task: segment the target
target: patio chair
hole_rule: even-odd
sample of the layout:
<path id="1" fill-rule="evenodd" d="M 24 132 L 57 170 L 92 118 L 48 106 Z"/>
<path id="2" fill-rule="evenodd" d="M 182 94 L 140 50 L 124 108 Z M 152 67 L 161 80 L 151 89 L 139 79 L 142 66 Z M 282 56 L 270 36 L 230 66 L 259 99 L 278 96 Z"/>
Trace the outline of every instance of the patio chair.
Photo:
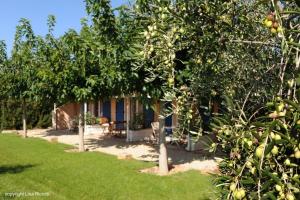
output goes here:
<path id="1" fill-rule="evenodd" d="M 125 137 L 125 135 L 123 135 L 123 133 L 126 129 L 125 130 L 126 124 L 128 122 L 124 121 L 114 121 L 110 123 L 111 127 L 111 134 L 118 137 Z"/>
<path id="2" fill-rule="evenodd" d="M 99 125 L 101 126 L 102 130 L 102 134 L 108 133 L 109 134 L 111 133 L 111 129 L 110 124 L 108 118 L 104 117 L 100 117 L 99 120 Z"/>
<path id="3" fill-rule="evenodd" d="M 180 144 L 180 140 L 176 134 L 175 135 L 176 129 L 176 127 L 169 127 L 170 130 L 166 131 L 168 130 L 165 131 L 168 132 L 167 136 L 169 139 L 168 143 L 169 142 L 171 144 L 176 144 L 179 148 Z"/>
<path id="4" fill-rule="evenodd" d="M 70 132 L 74 132 L 78 131 L 78 125 L 77 118 L 72 119 L 69 123 L 68 128 L 68 129 Z"/>

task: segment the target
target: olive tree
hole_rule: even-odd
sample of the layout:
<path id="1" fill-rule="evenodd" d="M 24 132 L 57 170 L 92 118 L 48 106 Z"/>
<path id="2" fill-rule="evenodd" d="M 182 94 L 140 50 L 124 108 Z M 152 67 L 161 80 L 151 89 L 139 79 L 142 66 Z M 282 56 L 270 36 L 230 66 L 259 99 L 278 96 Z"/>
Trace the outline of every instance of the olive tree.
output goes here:
<path id="1" fill-rule="evenodd" d="M 222 187 L 222 198 L 231 199 L 241 199 L 245 198 L 254 199 L 286 199 L 290 200 L 299 199 L 299 161 L 300 157 L 299 144 L 299 61 L 299 3 L 296 1 L 271 1 L 261 4 L 269 9 L 259 18 L 263 23 L 263 27 L 269 34 L 269 38 L 265 41 L 256 41 L 267 47 L 271 44 L 276 47 L 269 50 L 280 59 L 276 60 L 275 66 L 277 77 L 277 87 L 273 90 L 265 89 L 273 92 L 267 97 L 268 102 L 260 112 L 246 113 L 238 106 L 238 102 L 227 100 L 227 112 L 221 117 L 216 117 L 212 126 L 214 132 L 217 133 L 218 142 L 212 144 L 211 148 L 214 149 L 219 145 L 228 156 L 220 163 L 220 167 L 222 174 L 218 180 L 219 186 Z M 270 55 L 265 59 L 271 63 L 274 61 Z M 253 8 L 258 7 L 255 4 Z M 254 37 L 256 33 L 252 33 Z"/>

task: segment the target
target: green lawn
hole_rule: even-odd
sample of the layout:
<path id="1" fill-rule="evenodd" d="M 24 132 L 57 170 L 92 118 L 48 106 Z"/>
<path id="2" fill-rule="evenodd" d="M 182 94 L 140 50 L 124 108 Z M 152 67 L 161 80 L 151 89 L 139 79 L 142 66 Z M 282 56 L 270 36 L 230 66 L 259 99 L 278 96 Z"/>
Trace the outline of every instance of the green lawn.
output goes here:
<path id="1" fill-rule="evenodd" d="M 178 174 L 166 177 L 139 173 L 137 170 L 148 167 L 153 166 L 153 164 L 132 160 L 118 160 L 116 157 L 96 152 L 76 153 L 66 153 L 63 149 L 71 147 L 61 144 L 53 144 L 43 140 L 30 138 L 24 139 L 13 134 L 0 134 L 0 199 L 11 199 L 4 195 L 8 192 L 49 192 L 49 197 L 27 197 L 27 199 L 49 199 L 53 200 L 68 199 L 73 200 L 77 199 L 98 200 L 106 199 L 119 200 L 131 200 L 135 199 L 140 200 L 150 200 L 171 199 L 169 200 L 215 199 L 214 192 L 214 188 L 211 176 L 201 175 L 199 172 L 193 171 Z M 18 197 L 17 199 L 25 199 Z"/>

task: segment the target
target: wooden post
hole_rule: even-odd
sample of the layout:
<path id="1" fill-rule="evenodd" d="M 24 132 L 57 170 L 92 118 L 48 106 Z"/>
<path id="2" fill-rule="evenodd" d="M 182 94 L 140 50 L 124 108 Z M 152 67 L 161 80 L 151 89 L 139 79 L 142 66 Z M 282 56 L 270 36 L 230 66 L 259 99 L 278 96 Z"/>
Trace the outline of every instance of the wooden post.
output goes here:
<path id="1" fill-rule="evenodd" d="M 131 138 L 129 137 L 129 133 L 130 117 L 130 97 L 127 97 L 126 100 L 126 125 L 127 123 L 126 130 L 126 141 L 129 142 L 131 141 Z"/>
<path id="2" fill-rule="evenodd" d="M 102 112 L 101 107 L 101 100 L 98 100 L 98 117 L 102 117 L 103 113 L 102 115 L 101 110 Z"/>
<path id="3" fill-rule="evenodd" d="M 192 151 L 192 144 L 193 146 L 192 141 L 190 134 L 189 132 L 188 134 L 188 139 L 187 143 L 188 141 L 186 149 L 188 151 Z"/>
<path id="4" fill-rule="evenodd" d="M 163 102 L 160 102 L 160 107 L 159 124 L 159 162 L 159 173 L 160 175 L 164 175 L 168 174 L 168 160 L 166 144 L 165 137 L 165 122 L 164 111 L 163 113 L 164 107 Z"/>

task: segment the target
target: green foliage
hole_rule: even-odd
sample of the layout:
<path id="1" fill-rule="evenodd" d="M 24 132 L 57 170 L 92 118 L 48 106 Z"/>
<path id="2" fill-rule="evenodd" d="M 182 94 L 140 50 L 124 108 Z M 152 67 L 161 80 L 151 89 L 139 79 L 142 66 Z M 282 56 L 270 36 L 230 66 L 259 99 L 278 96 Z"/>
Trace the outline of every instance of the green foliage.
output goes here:
<path id="1" fill-rule="evenodd" d="M 240 110 L 235 107 L 228 106 L 231 108 L 226 115 L 221 118 L 219 117 L 214 118 L 213 126 L 213 130 L 217 135 L 218 141 L 217 145 L 213 142 L 212 148 L 216 148 L 219 145 L 228 156 L 220 164 L 221 171 L 223 175 L 217 180 L 222 188 L 223 194 L 223 198 L 232 199 L 237 199 L 236 194 L 237 189 L 241 188 L 245 190 L 247 199 L 257 199 L 261 198 L 270 199 L 275 198 L 283 199 L 282 196 L 290 195 L 295 196 L 299 195 L 299 167 L 300 129 L 300 110 L 298 105 L 288 100 L 283 101 L 279 99 L 268 104 L 269 106 L 265 108 L 267 114 L 261 114 L 257 119 L 241 120 L 240 115 Z M 233 183 L 236 189 L 229 189 Z M 281 190 L 276 188 L 280 186 Z"/>
<path id="2" fill-rule="evenodd" d="M 7 66 L 8 62 L 7 62 L 6 45 L 4 42 L 5 41 L 0 41 L 0 100 L 4 100 L 2 99 L 6 98 L 7 90 L 7 78 L 6 80 Z"/>
<path id="3" fill-rule="evenodd" d="M 28 128 L 47 128 L 51 126 L 51 111 L 52 105 L 47 103 L 39 104 L 35 102 L 31 102 L 33 103 L 27 103 L 27 124 Z M 22 128 L 22 120 L 21 122 L 22 111 L 21 102 L 19 101 L 15 101 L 9 100 L 11 101 L 3 101 L 3 106 L 0 111 L 4 113 L 3 118 L 1 118 L 1 122 L 3 125 L 3 129 L 16 129 L 18 130 Z"/>
<path id="4" fill-rule="evenodd" d="M 85 120 L 87 125 L 90 125 L 99 124 L 99 122 L 97 118 L 98 117 L 96 117 L 93 115 L 91 114 L 93 113 L 87 112 L 85 116 Z"/>
<path id="5" fill-rule="evenodd" d="M 26 19 L 22 18 L 20 21 L 16 31 L 13 50 L 9 65 L 10 70 L 11 74 L 6 75 L 10 77 L 6 80 L 9 80 L 9 96 L 16 99 L 33 99 L 31 87 L 34 83 L 36 75 L 35 61 L 34 56 L 34 51 L 36 46 L 35 37 L 30 22 Z"/>
<path id="6" fill-rule="evenodd" d="M 62 80 L 63 88 L 60 92 L 62 92 L 67 101 L 76 101 L 81 102 L 102 97 L 107 98 L 113 95 L 117 95 L 121 93 L 122 89 L 119 85 L 122 76 L 116 58 L 116 53 L 117 49 L 115 37 L 117 37 L 115 19 L 109 1 L 86 1 L 87 5 L 87 11 L 91 18 L 93 23 L 91 27 L 88 25 L 86 20 L 82 20 L 82 28 L 79 34 L 72 30 L 68 31 L 62 38 L 62 42 L 64 43 L 68 57 L 66 65 L 64 67 L 64 79 Z"/>

